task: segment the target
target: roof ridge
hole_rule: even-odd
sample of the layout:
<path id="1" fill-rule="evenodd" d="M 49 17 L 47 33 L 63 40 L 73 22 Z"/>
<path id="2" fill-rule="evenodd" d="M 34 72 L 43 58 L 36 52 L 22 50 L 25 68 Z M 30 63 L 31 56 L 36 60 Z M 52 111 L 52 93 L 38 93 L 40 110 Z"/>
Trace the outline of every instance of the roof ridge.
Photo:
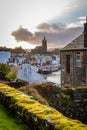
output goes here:
<path id="1" fill-rule="evenodd" d="M 83 49 L 84 47 L 84 34 L 82 32 L 80 35 L 73 40 L 61 50 L 66 50 L 79 49 Z"/>

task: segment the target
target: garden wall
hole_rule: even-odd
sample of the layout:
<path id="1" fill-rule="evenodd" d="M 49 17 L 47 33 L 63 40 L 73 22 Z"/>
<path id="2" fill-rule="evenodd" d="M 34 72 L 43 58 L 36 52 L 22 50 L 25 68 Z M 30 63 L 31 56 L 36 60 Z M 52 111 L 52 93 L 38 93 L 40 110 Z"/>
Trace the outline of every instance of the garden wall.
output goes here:
<path id="1" fill-rule="evenodd" d="M 70 88 L 63 88 L 63 89 L 54 85 L 44 84 L 40 84 L 42 85 L 33 85 L 33 86 L 43 98 L 47 101 L 50 106 L 56 109 L 62 113 L 63 115 L 68 117 L 71 118 L 79 120 L 84 123 L 87 124 L 87 87 L 85 86 Z"/>
<path id="2" fill-rule="evenodd" d="M 87 130 L 87 125 L 85 125 L 80 122 L 79 121 L 70 119 L 62 115 L 61 113 L 54 109 L 45 105 L 43 105 L 34 100 L 30 99 L 29 96 L 27 96 L 22 93 L 14 88 L 12 88 L 6 85 L 2 84 L 0 84 L 0 103 L 2 103 L 10 113 L 11 115 L 15 115 L 28 127 L 33 130 Z"/>

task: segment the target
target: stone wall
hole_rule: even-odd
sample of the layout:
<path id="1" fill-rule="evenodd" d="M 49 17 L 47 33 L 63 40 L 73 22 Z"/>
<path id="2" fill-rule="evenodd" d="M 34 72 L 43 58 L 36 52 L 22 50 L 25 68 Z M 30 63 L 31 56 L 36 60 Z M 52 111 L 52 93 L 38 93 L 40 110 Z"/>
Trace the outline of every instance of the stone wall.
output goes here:
<path id="1" fill-rule="evenodd" d="M 87 87 L 82 87 L 61 89 L 61 88 L 54 85 L 36 85 L 34 86 L 42 97 L 45 98 L 50 106 L 55 108 L 66 116 L 74 119 L 78 119 L 78 120 L 82 121 L 82 122 L 87 124 Z"/>
<path id="2" fill-rule="evenodd" d="M 26 126 L 27 130 L 29 130 L 29 127 L 32 130 L 66 130 L 64 129 L 69 130 L 87 130 L 87 125 L 82 124 L 81 122 L 77 121 L 67 118 L 64 116 L 59 112 L 52 108 L 45 105 L 43 105 L 39 103 L 34 100 L 30 99 L 29 96 L 25 95 L 19 91 L 4 84 L 0 84 L 0 103 L 2 103 L 6 108 L 10 114 L 10 115 L 17 116 L 18 119 L 23 122 Z"/>
<path id="3" fill-rule="evenodd" d="M 82 122 L 87 124 L 87 87 L 83 87 L 81 88 L 71 89 L 67 89 L 63 90 L 57 94 L 56 95 L 57 98 L 55 98 L 55 102 L 53 105 L 51 101 L 51 106 L 54 107 L 66 116 L 74 119 L 78 119 L 78 120 L 82 121 Z M 55 103 L 55 107 L 54 105 Z"/>

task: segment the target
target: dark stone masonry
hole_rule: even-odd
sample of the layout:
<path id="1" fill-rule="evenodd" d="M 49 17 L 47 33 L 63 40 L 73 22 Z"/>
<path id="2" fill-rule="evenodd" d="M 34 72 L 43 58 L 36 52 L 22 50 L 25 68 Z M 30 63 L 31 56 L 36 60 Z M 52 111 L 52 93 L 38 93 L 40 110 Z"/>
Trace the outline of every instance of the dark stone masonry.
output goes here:
<path id="1" fill-rule="evenodd" d="M 84 123 L 87 124 L 87 87 L 82 88 L 70 89 L 63 90 L 63 92 L 55 95 L 58 97 L 55 99 L 55 103 L 52 104 L 51 102 L 51 106 L 56 108 L 58 110 L 64 114 L 62 115 L 64 115 L 73 119 L 75 119 L 79 120 Z"/>
<path id="2" fill-rule="evenodd" d="M 65 116 L 70 118 L 79 120 L 84 123 L 87 124 L 87 87 L 81 86 L 83 87 L 69 88 L 63 88 L 63 89 L 54 85 L 36 85 L 33 87 L 35 87 L 40 95 L 45 99 L 46 99 L 46 100 L 50 106 L 58 110 L 59 111 Z"/>

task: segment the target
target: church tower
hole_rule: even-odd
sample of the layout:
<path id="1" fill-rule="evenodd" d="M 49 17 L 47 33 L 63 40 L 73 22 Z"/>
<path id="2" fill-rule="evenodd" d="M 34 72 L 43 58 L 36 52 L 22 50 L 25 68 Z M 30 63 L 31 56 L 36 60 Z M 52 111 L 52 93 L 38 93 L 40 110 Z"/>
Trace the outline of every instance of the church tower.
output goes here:
<path id="1" fill-rule="evenodd" d="M 43 52 L 47 52 L 47 39 L 44 37 L 42 41 Z"/>

